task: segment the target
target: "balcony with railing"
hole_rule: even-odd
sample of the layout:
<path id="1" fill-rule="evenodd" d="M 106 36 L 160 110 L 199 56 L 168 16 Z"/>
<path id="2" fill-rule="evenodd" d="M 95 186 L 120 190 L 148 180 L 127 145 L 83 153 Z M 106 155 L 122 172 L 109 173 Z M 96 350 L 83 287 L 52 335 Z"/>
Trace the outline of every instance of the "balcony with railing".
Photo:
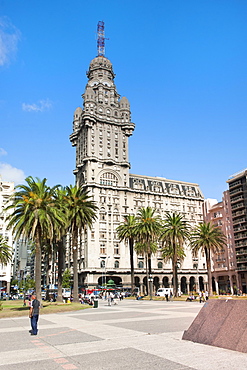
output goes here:
<path id="1" fill-rule="evenodd" d="M 247 261 L 247 257 L 244 257 L 240 258 L 236 260 L 237 264 L 240 263 L 246 263 Z"/>
<path id="2" fill-rule="evenodd" d="M 235 241 L 238 240 L 247 238 L 247 233 L 241 233 L 243 234 L 239 233 L 241 234 L 237 234 L 235 235 L 234 233 L 234 237 Z"/>
<path id="3" fill-rule="evenodd" d="M 243 195 L 239 195 L 241 196 L 233 197 L 231 200 L 231 204 L 232 204 L 239 201 L 244 199 L 244 196 Z"/>
<path id="4" fill-rule="evenodd" d="M 247 264 L 245 265 L 243 265 L 237 266 L 236 271 L 247 271 Z"/>
<path id="5" fill-rule="evenodd" d="M 241 223 L 245 223 L 246 222 L 247 224 L 247 220 L 245 217 L 243 218 L 233 220 L 233 225 Z"/>
<path id="6" fill-rule="evenodd" d="M 219 262 L 217 263 L 221 262 L 225 262 L 226 260 L 226 258 L 222 257 L 218 257 L 216 260 L 216 262 Z"/>
<path id="7" fill-rule="evenodd" d="M 229 183 L 229 189 L 232 189 L 237 186 L 241 185 L 241 180 L 237 180 L 239 181 L 235 181 L 231 183 Z"/>
<path id="8" fill-rule="evenodd" d="M 238 209 L 245 208 L 245 206 L 243 202 L 239 202 L 241 203 L 237 203 L 231 206 L 232 210 Z"/>
<path id="9" fill-rule="evenodd" d="M 247 255 L 247 248 L 245 249 L 240 249 L 236 250 L 236 255 Z"/>
<path id="10" fill-rule="evenodd" d="M 238 211 L 232 212 L 232 218 L 237 218 L 235 217 L 241 216 L 246 214 L 245 210 L 241 210 L 243 211 Z"/>
<path id="11" fill-rule="evenodd" d="M 231 190 L 229 191 L 230 195 L 230 197 L 235 194 L 240 193 L 244 192 L 243 191 L 243 190 L 242 186 L 237 188 L 233 190 Z"/>
<path id="12" fill-rule="evenodd" d="M 233 229 L 234 233 L 237 232 L 235 233 L 245 230 L 247 230 L 247 224 L 246 226 L 242 226 L 234 227 Z"/>
<path id="13" fill-rule="evenodd" d="M 247 240 L 243 241 L 240 241 L 235 243 L 235 248 L 237 249 L 241 247 L 246 247 L 247 245 Z"/>

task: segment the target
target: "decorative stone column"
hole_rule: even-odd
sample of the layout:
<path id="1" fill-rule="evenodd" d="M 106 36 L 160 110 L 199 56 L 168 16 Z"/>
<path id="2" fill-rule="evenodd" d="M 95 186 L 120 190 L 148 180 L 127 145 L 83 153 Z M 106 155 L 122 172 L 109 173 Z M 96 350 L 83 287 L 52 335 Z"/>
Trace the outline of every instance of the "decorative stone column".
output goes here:
<path id="1" fill-rule="evenodd" d="M 219 288 L 218 281 L 215 277 L 215 282 L 216 292 L 218 296 L 219 294 Z"/>
<path id="2" fill-rule="evenodd" d="M 232 275 L 229 275 L 230 287 L 231 295 L 235 294 L 234 293 L 233 284 Z"/>

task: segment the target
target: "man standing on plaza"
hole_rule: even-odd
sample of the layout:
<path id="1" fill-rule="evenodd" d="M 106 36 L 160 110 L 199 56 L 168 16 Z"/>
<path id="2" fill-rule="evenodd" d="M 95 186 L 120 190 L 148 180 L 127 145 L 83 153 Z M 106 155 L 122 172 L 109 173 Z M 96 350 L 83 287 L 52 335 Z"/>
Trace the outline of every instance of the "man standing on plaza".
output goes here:
<path id="1" fill-rule="evenodd" d="M 29 318 L 30 316 L 32 330 L 30 331 L 31 335 L 37 335 L 38 329 L 37 330 L 37 325 L 39 317 L 40 302 L 37 300 L 36 296 L 37 295 L 33 293 L 31 299 L 31 304 L 29 314 Z"/>

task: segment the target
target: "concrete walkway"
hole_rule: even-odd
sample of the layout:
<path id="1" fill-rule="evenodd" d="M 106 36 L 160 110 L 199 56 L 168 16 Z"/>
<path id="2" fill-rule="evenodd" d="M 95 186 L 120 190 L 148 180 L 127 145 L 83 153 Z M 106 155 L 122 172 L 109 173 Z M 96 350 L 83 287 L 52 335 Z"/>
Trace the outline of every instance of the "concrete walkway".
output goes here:
<path id="1" fill-rule="evenodd" d="M 84 369 L 95 370 L 126 369 L 130 370 L 143 369 L 155 370 L 160 369 L 172 370 L 193 369 L 203 370 L 226 369 L 247 369 L 247 354 L 199 344 L 181 340 L 183 331 L 187 329 L 203 305 L 195 302 L 136 301 L 125 300 L 109 307 L 105 301 L 99 301 L 99 308 L 60 314 L 41 315 L 39 325 L 39 334 L 31 337 L 29 333 L 30 326 L 28 318 L 0 319 L 0 370 L 17 370 Z"/>

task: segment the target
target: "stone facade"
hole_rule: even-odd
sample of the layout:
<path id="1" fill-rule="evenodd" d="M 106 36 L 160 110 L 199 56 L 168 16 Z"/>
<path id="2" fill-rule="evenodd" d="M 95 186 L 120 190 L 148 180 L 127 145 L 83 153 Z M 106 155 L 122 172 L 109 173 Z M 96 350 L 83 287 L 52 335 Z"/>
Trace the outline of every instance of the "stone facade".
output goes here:
<path id="1" fill-rule="evenodd" d="M 97 220 L 94 224 L 92 230 L 88 230 L 81 238 L 80 242 L 78 266 L 80 271 L 79 278 L 79 285 L 95 287 L 110 279 L 114 280 L 117 285 L 130 286 L 130 270 L 128 245 L 124 242 L 120 242 L 117 236 L 116 229 L 123 220 L 123 216 L 127 214 L 136 214 L 139 208 L 149 206 L 154 208 L 163 217 L 166 211 L 176 211 L 182 213 L 189 222 L 194 225 L 203 220 L 203 196 L 197 184 L 171 180 L 164 178 L 144 176 L 130 174 L 130 164 L 128 158 L 128 139 L 133 133 L 135 125 L 131 120 L 130 104 L 126 97 L 119 98 L 114 81 L 115 77 L 111 62 L 103 56 L 98 56 L 91 61 L 87 74 L 88 80 L 83 97 L 83 108 L 79 107 L 75 110 L 73 124 L 73 132 L 70 137 L 72 145 L 76 147 L 76 168 L 73 172 L 76 176 L 76 183 L 85 187 L 99 207 Z M 186 246 L 186 256 L 179 269 L 179 284 L 182 291 L 186 292 L 199 289 L 199 280 L 201 289 L 206 288 L 206 279 L 205 259 L 201 254 L 193 259 L 190 249 Z M 171 263 L 164 263 L 160 251 L 152 259 L 154 289 L 164 286 L 171 286 L 172 280 L 172 270 Z M 145 291 L 145 271 L 144 260 L 142 256 L 135 255 L 135 281 L 137 286 Z M 66 258 L 68 268 L 72 260 L 71 251 L 67 247 Z"/>

